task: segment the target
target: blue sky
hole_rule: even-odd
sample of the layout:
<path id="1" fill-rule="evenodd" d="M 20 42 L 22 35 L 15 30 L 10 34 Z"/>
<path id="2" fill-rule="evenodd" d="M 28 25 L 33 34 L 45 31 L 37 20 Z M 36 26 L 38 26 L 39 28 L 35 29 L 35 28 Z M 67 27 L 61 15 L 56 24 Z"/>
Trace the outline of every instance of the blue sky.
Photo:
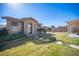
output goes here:
<path id="1" fill-rule="evenodd" d="M 3 16 L 9 16 L 17 18 L 29 17 L 33 17 L 34 18 L 41 23 L 47 26 L 51 25 L 60 26 L 64 26 L 66 23 L 66 21 L 77 19 L 79 19 L 79 4 L 75 3 L 38 3 L 40 4 L 36 3 L 28 4 L 29 3 L 24 4 L 20 4 L 16 3 L 16 4 L 11 3 L 13 4 L 9 3 L 7 4 L 0 4 L 0 17 Z M 6 23 L 4 22 L 6 21 L 0 18 L 0 24 L 2 23 Z"/>

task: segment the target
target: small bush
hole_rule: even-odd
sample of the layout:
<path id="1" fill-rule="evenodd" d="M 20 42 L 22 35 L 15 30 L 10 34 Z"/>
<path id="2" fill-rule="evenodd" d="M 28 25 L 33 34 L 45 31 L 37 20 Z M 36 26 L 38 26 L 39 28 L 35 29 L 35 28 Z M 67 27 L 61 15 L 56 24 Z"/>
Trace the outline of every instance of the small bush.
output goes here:
<path id="1" fill-rule="evenodd" d="M 24 38 L 27 37 L 25 35 L 21 34 L 13 34 L 11 35 L 1 36 L 0 41 L 0 43 L 13 40 Z"/>
<path id="2" fill-rule="evenodd" d="M 0 51 L 4 51 L 3 50 L 6 45 L 7 44 L 0 44 Z"/>
<path id="3" fill-rule="evenodd" d="M 40 29 L 37 29 L 37 32 L 41 34 L 42 33 L 46 33 L 46 29 L 42 28 L 38 28 Z"/>
<path id="4" fill-rule="evenodd" d="M 57 38 L 53 37 L 48 38 L 51 40 L 49 41 L 56 41 L 56 39 Z"/>
<path id="5" fill-rule="evenodd" d="M 8 31 L 7 28 L 3 28 L 1 29 L 0 30 L 0 36 L 3 36 L 8 35 Z"/>

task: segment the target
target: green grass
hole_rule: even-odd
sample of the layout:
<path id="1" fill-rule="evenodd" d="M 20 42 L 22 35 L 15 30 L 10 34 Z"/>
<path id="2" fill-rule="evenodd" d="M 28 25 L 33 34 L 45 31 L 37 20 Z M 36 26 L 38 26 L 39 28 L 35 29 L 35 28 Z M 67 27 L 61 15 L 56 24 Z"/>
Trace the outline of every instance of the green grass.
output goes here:
<path id="1" fill-rule="evenodd" d="M 23 41 L 27 43 L 15 47 L 12 47 L 13 48 L 7 49 L 3 51 L 0 51 L 0 54 L 1 56 L 15 56 L 16 55 L 16 56 L 79 56 L 79 49 L 71 48 L 71 47 L 69 47 L 68 45 L 64 45 L 64 44 L 56 44 L 56 43 L 50 42 L 50 43 L 44 43 L 44 44 L 36 44 L 34 41 L 34 40 L 31 40 L 31 41 L 30 40 L 27 42 L 27 40 Z M 67 40 L 65 40 L 67 38 L 62 36 L 64 36 L 63 33 L 62 34 L 61 33 L 55 33 L 57 38 L 62 38 L 61 40 L 63 40 L 64 42 L 66 42 L 66 43 L 73 43 L 76 44 L 77 43 L 78 44 L 77 42 L 73 42 L 73 41 L 76 41 L 74 39 L 73 40 L 69 39 L 69 40 L 67 39 Z M 60 34 L 61 34 L 61 35 Z M 64 39 L 63 39 L 64 38 Z M 67 40 L 68 40 L 68 41 Z M 37 41 L 36 42 L 37 42 Z"/>
<path id="2" fill-rule="evenodd" d="M 7 56 L 13 55 L 12 56 L 16 55 L 17 56 L 62 56 L 66 55 L 64 56 L 69 55 L 79 55 L 79 50 L 75 49 L 72 48 L 68 46 L 58 45 L 53 43 L 43 44 L 37 45 L 31 42 L 29 42 L 25 44 L 17 47 L 14 47 L 10 49 L 8 49 L 4 51 L 0 52 L 0 55 L 6 55 L 4 56 L 8 55 Z"/>
<path id="3" fill-rule="evenodd" d="M 58 32 L 60 33 L 56 32 L 58 33 L 54 33 L 58 41 L 59 40 L 60 40 L 64 42 L 65 43 L 74 44 L 79 45 L 79 38 L 73 38 L 67 37 L 68 35 L 68 33 L 62 33 Z"/>

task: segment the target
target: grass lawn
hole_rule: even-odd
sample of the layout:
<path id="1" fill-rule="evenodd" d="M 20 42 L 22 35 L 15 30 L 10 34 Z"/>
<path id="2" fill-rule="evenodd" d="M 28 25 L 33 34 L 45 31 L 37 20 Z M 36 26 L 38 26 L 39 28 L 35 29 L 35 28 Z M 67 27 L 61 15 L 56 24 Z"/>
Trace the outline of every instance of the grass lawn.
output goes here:
<path id="1" fill-rule="evenodd" d="M 15 56 L 16 55 L 16 56 L 79 56 L 79 49 L 72 48 L 68 46 L 63 44 L 57 44 L 53 42 L 45 43 L 44 44 L 37 44 L 37 43 L 34 43 L 38 41 L 33 39 L 33 40 L 30 40 L 27 42 L 27 40 L 26 39 L 23 39 L 23 40 L 26 43 L 8 49 L 5 49 L 6 50 L 0 51 L 0 55 L 5 56 L 7 55 L 7 56 L 10 56 L 11 55 L 11 56 Z M 61 40 L 63 40 L 64 42 L 67 42 L 67 43 L 74 43 L 75 44 L 77 43 L 78 44 L 74 39 L 70 41 L 70 39 L 69 40 L 68 39 L 67 40 L 65 40 L 67 38 L 63 39 L 62 37 L 63 37 L 63 34 L 60 35 L 60 33 L 57 34 L 56 32 L 55 34 L 57 38 L 62 38 Z M 76 42 L 73 42 L 73 40 Z M 52 38 L 53 39 L 53 38 Z M 68 40 L 68 41 L 67 40 Z"/>
<path id="2" fill-rule="evenodd" d="M 67 37 L 68 35 L 68 33 L 62 33 L 58 32 L 60 33 L 56 32 L 58 33 L 54 33 L 58 41 L 59 40 L 60 40 L 64 42 L 65 43 L 74 44 L 79 45 L 79 38 L 71 38 Z"/>

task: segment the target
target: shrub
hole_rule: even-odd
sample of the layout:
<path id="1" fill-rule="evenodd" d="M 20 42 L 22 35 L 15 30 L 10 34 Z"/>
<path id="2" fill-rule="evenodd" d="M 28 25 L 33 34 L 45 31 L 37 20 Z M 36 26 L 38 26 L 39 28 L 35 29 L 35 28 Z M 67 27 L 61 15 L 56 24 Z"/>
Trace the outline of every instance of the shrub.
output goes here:
<path id="1" fill-rule="evenodd" d="M 53 37 L 48 38 L 51 40 L 49 41 L 56 41 L 56 39 L 57 38 Z"/>
<path id="2" fill-rule="evenodd" d="M 26 36 L 22 34 L 13 34 L 11 35 L 1 36 L 0 41 L 0 43 L 13 40 L 24 38 L 26 38 Z"/>
<path id="3" fill-rule="evenodd" d="M 50 31 L 48 32 L 52 31 L 52 28 L 48 28 L 47 31 Z"/>
<path id="4" fill-rule="evenodd" d="M 37 32 L 41 34 L 42 33 L 46 33 L 46 29 L 42 28 L 38 28 L 40 29 L 37 29 Z"/>
<path id="5" fill-rule="evenodd" d="M 3 51 L 5 46 L 7 45 L 5 44 L 0 44 L 0 51 Z"/>
<path id="6" fill-rule="evenodd" d="M 3 28 L 1 29 L 0 30 L 0 36 L 3 36 L 8 35 L 8 31 L 7 28 Z"/>

